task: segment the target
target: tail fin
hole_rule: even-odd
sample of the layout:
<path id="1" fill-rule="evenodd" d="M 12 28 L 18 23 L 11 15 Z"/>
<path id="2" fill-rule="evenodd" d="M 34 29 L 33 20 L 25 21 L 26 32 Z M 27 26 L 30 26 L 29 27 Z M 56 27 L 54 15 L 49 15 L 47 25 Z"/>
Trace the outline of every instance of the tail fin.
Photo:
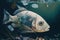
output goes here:
<path id="1" fill-rule="evenodd" d="M 8 23 L 9 22 L 9 18 L 10 20 L 12 15 L 10 15 L 10 13 L 4 9 L 4 19 L 3 20 L 4 24 Z"/>

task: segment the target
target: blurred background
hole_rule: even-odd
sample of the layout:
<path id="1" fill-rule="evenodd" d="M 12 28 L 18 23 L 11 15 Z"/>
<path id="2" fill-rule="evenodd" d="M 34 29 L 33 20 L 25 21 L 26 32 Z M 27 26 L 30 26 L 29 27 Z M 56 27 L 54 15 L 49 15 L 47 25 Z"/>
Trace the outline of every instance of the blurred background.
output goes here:
<path id="1" fill-rule="evenodd" d="M 42 40 L 42 39 L 45 39 L 45 40 L 59 40 L 60 39 L 60 0 L 0 0 L 0 24 L 1 26 L 0 26 L 0 38 L 1 40 L 9 40 L 10 39 L 10 40 L 15 40 L 16 37 L 17 37 L 17 39 L 21 40 L 20 39 L 23 40 L 23 39 L 25 40 L 24 38 L 27 37 L 27 38 L 30 38 L 30 40 L 39 40 L 39 37 Z M 20 33 L 20 31 L 19 28 L 14 28 L 14 31 L 10 31 L 7 27 L 8 24 L 5 25 L 5 24 L 4 25 L 2 20 L 3 20 L 3 15 L 4 15 L 3 10 L 6 9 L 11 15 L 15 15 L 13 14 L 15 10 L 19 9 L 16 7 L 16 4 L 20 5 L 21 6 L 29 10 L 30 10 L 37 13 L 37 14 L 41 15 L 47 22 L 51 27 L 50 27 L 50 31 L 47 32 L 44 32 L 44 33 Z M 29 39 L 26 39 L 26 40 L 29 40 Z M 21 38 L 19 39 L 19 38 Z M 32 38 L 34 38 L 32 39 Z M 10 23 L 9 23 L 10 24 Z"/>

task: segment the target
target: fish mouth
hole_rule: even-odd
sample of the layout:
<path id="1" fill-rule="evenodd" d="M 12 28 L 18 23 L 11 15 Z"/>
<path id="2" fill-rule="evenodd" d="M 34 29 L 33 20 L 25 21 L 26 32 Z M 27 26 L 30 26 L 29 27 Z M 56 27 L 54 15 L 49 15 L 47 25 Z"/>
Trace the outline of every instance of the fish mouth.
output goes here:
<path id="1" fill-rule="evenodd" d="M 44 30 L 49 31 L 50 27 Z"/>
<path id="2" fill-rule="evenodd" d="M 46 30 L 36 30 L 36 32 L 46 32 L 50 30 L 48 29 Z"/>
<path id="3" fill-rule="evenodd" d="M 43 30 L 44 29 L 40 30 L 36 29 L 36 27 L 32 27 L 32 30 L 35 32 L 45 32 L 49 31 L 50 28 L 47 28 Z"/>

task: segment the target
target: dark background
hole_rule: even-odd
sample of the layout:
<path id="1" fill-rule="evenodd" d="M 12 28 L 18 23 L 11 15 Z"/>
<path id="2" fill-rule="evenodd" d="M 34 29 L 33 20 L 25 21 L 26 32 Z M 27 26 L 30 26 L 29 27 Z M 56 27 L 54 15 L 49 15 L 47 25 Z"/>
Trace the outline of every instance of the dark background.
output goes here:
<path id="1" fill-rule="evenodd" d="M 60 2 L 56 2 L 54 3 L 50 3 L 48 8 L 47 6 L 46 8 L 46 4 L 42 4 L 38 3 L 39 7 L 40 8 L 35 9 L 30 6 L 32 4 L 30 4 L 26 6 L 22 5 L 22 3 L 19 4 L 18 2 L 18 4 L 28 9 L 29 10 L 33 11 L 37 13 L 43 17 L 48 23 L 51 27 L 49 32 L 39 33 L 22 33 L 23 36 L 28 36 L 32 37 L 39 36 L 39 35 L 44 37 L 45 36 L 52 37 L 56 37 L 53 35 L 57 34 L 56 35 L 60 34 Z M 3 24 L 3 19 L 4 15 L 3 10 L 5 9 L 10 12 L 11 15 L 14 15 L 12 13 L 17 9 L 16 5 L 15 8 L 11 8 L 11 6 L 13 3 L 14 2 L 10 3 L 9 3 L 5 0 L 0 0 L 0 38 L 5 38 L 9 37 L 13 38 L 10 36 L 15 36 L 21 34 L 19 30 L 18 29 L 20 28 L 15 28 L 15 30 L 16 31 L 12 32 L 7 28 L 7 25 Z M 18 31 L 18 32 L 17 33 L 17 31 Z M 33 36 L 30 36 L 31 35 Z M 59 35 L 59 37 L 60 37 L 60 36 Z"/>

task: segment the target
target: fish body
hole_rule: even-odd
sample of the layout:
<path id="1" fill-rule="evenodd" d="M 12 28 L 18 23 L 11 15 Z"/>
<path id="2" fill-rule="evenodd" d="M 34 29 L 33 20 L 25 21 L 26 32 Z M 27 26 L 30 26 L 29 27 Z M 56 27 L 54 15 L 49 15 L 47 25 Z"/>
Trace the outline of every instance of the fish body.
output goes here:
<path id="1" fill-rule="evenodd" d="M 4 13 L 8 15 L 9 15 L 9 17 L 7 21 L 4 21 L 5 24 L 9 23 L 7 22 L 12 22 L 13 27 L 18 27 L 22 30 L 28 32 L 44 32 L 49 31 L 50 26 L 48 24 L 41 16 L 34 12 L 28 10 L 22 7 L 19 7 L 17 4 L 17 7 L 20 8 L 13 13 L 16 15 L 13 16 L 9 14 L 5 9 Z M 6 20 L 5 18 L 4 20 Z M 6 16 L 6 15 L 5 14 L 5 16 Z"/>

